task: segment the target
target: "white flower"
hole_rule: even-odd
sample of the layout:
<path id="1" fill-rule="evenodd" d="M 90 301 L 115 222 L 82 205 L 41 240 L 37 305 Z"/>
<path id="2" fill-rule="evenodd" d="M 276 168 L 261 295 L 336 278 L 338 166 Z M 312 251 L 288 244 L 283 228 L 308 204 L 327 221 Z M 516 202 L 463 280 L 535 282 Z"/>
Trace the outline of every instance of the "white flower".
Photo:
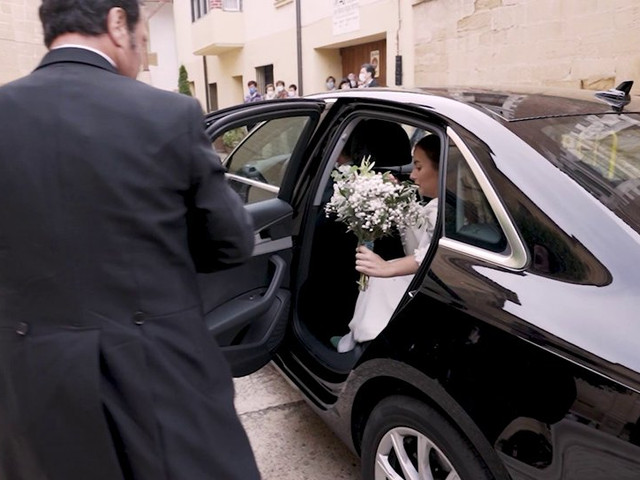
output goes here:
<path id="1" fill-rule="evenodd" d="M 388 172 L 380 173 L 372 171 L 373 165 L 367 157 L 360 166 L 343 165 L 332 174 L 335 184 L 332 198 L 325 208 L 328 215 L 332 213 L 336 214 L 337 220 L 345 223 L 349 229 L 355 233 L 360 243 L 371 241 L 391 233 L 394 227 L 404 228 L 416 225 L 422 218 L 422 211 L 417 199 L 417 187 L 412 184 L 397 182 Z"/>

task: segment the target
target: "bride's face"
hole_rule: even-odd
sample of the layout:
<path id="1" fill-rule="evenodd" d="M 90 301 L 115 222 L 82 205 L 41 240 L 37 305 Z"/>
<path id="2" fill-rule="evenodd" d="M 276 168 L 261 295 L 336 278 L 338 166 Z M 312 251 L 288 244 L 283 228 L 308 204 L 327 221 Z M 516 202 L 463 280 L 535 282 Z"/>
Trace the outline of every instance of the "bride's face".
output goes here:
<path id="1" fill-rule="evenodd" d="M 421 148 L 417 147 L 414 151 L 414 167 L 411 173 L 410 178 L 418 187 L 420 195 L 425 196 L 430 198 L 434 198 L 438 196 L 438 171 L 435 165 Z"/>

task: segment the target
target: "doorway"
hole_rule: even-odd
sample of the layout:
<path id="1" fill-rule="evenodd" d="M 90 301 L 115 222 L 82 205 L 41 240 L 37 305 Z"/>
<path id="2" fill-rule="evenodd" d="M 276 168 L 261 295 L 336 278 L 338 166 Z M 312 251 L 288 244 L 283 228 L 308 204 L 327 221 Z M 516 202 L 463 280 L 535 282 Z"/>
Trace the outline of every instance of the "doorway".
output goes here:
<path id="1" fill-rule="evenodd" d="M 387 86 L 386 45 L 386 40 L 380 40 L 372 42 L 339 49 L 342 60 L 342 77 L 346 77 L 349 73 L 353 73 L 357 76 L 359 74 L 362 64 L 367 63 L 377 64 L 376 78 L 380 86 Z"/>
<path id="2" fill-rule="evenodd" d="M 259 91 L 263 96 L 265 92 L 266 85 L 270 84 L 274 84 L 274 79 L 273 64 L 263 65 L 265 66 L 256 67 L 256 81 L 258 85 Z"/>

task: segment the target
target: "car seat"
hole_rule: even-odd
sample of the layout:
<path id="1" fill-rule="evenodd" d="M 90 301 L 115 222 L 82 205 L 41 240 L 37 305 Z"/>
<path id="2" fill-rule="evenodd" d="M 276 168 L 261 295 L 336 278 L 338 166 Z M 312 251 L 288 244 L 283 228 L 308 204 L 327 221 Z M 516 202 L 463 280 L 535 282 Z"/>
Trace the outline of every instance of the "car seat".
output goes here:
<path id="1" fill-rule="evenodd" d="M 375 119 L 366 119 L 359 122 L 354 129 L 346 145 L 348 154 L 354 163 L 360 163 L 363 159 L 370 157 L 371 162 L 375 162 L 376 169 L 386 169 L 390 167 L 396 167 L 405 166 L 412 163 L 411 143 L 407 134 L 400 124 L 390 121 Z"/>

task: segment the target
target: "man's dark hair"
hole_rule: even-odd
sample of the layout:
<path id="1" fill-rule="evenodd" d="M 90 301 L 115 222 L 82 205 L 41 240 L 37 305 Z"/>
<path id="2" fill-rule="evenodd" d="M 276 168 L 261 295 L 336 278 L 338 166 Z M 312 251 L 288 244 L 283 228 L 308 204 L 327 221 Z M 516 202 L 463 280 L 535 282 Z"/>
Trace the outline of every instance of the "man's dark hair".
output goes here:
<path id="1" fill-rule="evenodd" d="M 372 78 L 375 78 L 375 74 L 376 70 L 375 66 L 369 63 L 366 63 L 362 65 L 361 68 L 363 68 L 370 73 Z"/>
<path id="2" fill-rule="evenodd" d="M 127 18 L 127 26 L 132 33 L 140 18 L 140 8 L 143 1 L 137 0 L 43 0 L 39 10 L 40 19 L 43 26 L 45 46 L 49 47 L 56 37 L 66 33 L 77 33 L 92 36 L 96 36 L 107 32 L 107 26 L 106 21 L 109 10 L 115 7 L 120 7 L 125 11 Z"/>
<path id="3" fill-rule="evenodd" d="M 248 81 L 247 86 L 253 86 L 257 87 L 257 82 L 253 80 L 249 80 L 251 81 Z"/>

